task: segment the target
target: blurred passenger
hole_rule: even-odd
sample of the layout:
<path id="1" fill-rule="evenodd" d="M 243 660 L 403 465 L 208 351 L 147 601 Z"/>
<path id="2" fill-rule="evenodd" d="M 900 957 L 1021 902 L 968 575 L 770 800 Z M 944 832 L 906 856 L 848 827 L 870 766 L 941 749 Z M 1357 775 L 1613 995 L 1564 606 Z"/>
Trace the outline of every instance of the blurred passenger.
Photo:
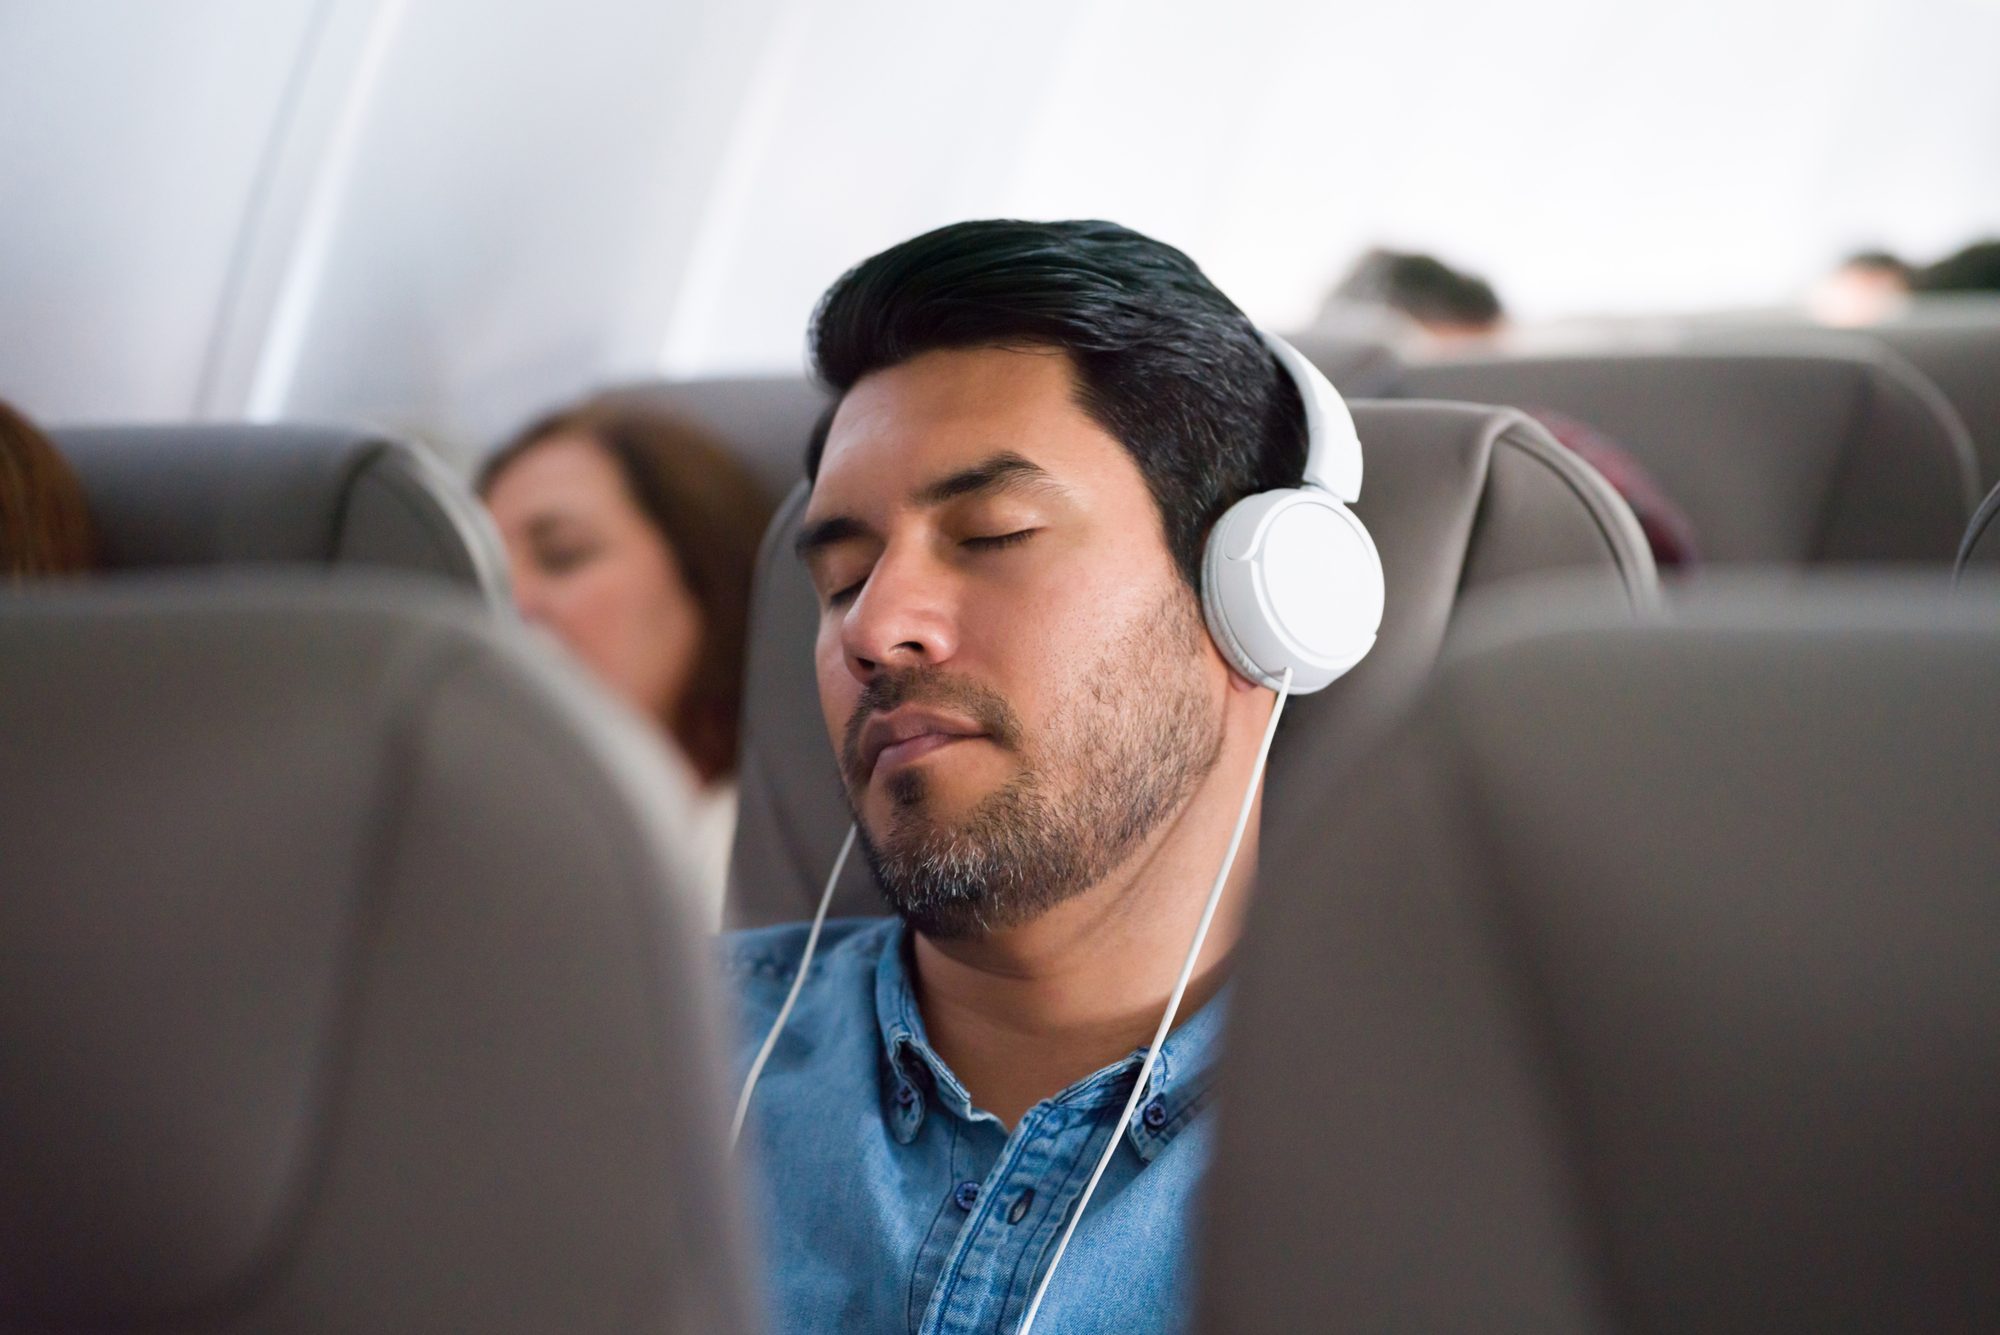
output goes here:
<path id="1" fill-rule="evenodd" d="M 2000 293 L 2000 240 L 1990 239 L 1973 243 L 1917 272 L 1912 279 L 1912 286 L 1919 294 L 1980 293 Z"/>
<path id="2" fill-rule="evenodd" d="M 1342 307 L 1385 308 L 1409 320 L 1432 343 L 1453 344 L 1489 338 L 1504 329 L 1506 315 L 1494 289 L 1481 277 L 1455 269 L 1432 255 L 1375 248 L 1364 254 L 1331 293 L 1322 314 L 1336 317 Z"/>
<path id="3" fill-rule="evenodd" d="M 1849 256 L 1817 285 L 1807 298 L 1808 311 L 1817 322 L 1833 327 L 1852 328 L 1875 324 L 1894 317 L 1907 307 L 1914 277 L 1912 265 L 1884 250 L 1868 250 Z"/>
<path id="4" fill-rule="evenodd" d="M 1486 279 L 1458 270 L 1430 254 L 1375 249 L 1364 254 L 1332 292 L 1322 312 L 1322 320 L 1353 325 L 1357 313 L 1372 308 L 1389 312 L 1405 323 L 1404 352 L 1458 352 L 1495 338 L 1507 328 L 1507 311 Z M 1604 433 L 1572 417 L 1545 408 L 1524 406 L 1558 441 L 1597 470 L 1631 507 L 1661 569 L 1685 571 L 1699 560 L 1693 522 L 1625 448 Z"/>
<path id="5" fill-rule="evenodd" d="M 31 578 L 86 572 L 96 565 L 96 537 L 81 484 L 52 442 L 30 420 L 5 401 L 0 401 L 0 583 L 16 586 Z"/>
<path id="6" fill-rule="evenodd" d="M 701 795 L 694 821 L 711 925 L 719 923 L 722 888 L 735 821 L 735 773 L 748 607 L 756 552 L 773 507 L 751 475 L 721 446 L 695 427 L 652 406 L 619 396 L 602 396 L 555 412 L 531 424 L 486 461 L 477 483 L 508 548 L 516 599 L 525 618 L 550 630 L 608 687 L 660 727 L 692 772 Z"/>

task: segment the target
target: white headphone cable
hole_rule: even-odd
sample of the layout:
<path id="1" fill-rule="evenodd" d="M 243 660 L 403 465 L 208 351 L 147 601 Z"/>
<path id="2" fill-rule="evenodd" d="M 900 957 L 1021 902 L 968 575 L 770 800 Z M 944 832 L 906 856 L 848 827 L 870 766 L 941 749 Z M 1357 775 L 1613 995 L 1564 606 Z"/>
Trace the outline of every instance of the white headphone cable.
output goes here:
<path id="1" fill-rule="evenodd" d="M 1030 1335 L 1053 1276 L 1097 1186 L 1117 1148 L 1146 1089 L 1162 1045 L 1168 1035 L 1201 950 L 1246 829 L 1253 802 L 1259 788 L 1277 725 L 1292 684 L 1292 668 L 1285 668 L 1225 855 L 1207 898 L 1192 943 L 1129 1096 L 1086 1185 L 1066 1223 L 1054 1255 L 1042 1277 L 1016 1335 Z"/>
<path id="2" fill-rule="evenodd" d="M 809 970 L 836 885 L 856 839 L 857 827 L 851 824 L 828 878 L 812 922 L 796 975 L 783 1004 L 751 1066 L 737 1101 L 730 1134 L 730 1149 L 734 1150 L 739 1139 L 755 1087 L 793 1009 Z"/>

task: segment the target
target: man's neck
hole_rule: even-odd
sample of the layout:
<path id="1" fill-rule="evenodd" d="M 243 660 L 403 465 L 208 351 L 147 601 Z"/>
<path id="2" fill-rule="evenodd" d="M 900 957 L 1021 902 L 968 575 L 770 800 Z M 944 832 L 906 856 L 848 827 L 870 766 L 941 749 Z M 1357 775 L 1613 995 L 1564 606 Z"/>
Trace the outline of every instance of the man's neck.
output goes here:
<path id="1" fill-rule="evenodd" d="M 1218 764 L 1180 815 L 1109 878 L 1024 925 L 966 940 L 940 941 L 913 934 L 917 995 L 931 1044 L 973 1095 L 975 1105 L 998 1116 L 1010 1130 L 1031 1106 L 1150 1042 L 1190 946 L 1238 809 L 1248 768 Z M 1256 809 L 1175 1023 L 1192 1016 L 1221 986 L 1256 866 Z"/>

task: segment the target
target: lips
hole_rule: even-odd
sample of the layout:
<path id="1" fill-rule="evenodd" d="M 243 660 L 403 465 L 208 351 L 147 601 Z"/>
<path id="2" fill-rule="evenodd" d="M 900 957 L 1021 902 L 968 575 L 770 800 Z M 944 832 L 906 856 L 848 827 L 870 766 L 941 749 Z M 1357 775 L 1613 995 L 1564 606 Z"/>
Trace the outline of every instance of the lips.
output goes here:
<path id="1" fill-rule="evenodd" d="M 956 741 L 988 735 L 980 725 L 962 717 L 929 709 L 904 707 L 876 716 L 865 725 L 859 738 L 859 753 L 863 778 L 872 776 L 881 764 L 892 766 L 910 762 Z"/>

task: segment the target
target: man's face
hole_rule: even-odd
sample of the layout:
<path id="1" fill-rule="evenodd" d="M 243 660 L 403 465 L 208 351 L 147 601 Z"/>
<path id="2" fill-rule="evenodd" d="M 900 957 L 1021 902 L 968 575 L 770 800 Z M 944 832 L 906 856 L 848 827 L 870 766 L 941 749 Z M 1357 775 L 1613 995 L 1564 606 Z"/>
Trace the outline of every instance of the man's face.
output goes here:
<path id="1" fill-rule="evenodd" d="M 1207 639 L 1195 599 L 1170 559 L 1159 512 L 1130 454 L 1075 403 L 1072 365 L 1061 352 L 978 349 L 934 351 L 862 379 L 845 397 L 832 424 L 799 542 L 822 606 L 815 660 L 823 712 L 869 858 L 894 907 L 930 936 L 958 937 L 1018 924 L 1101 881 L 1182 805 L 1218 755 L 1227 672 Z"/>

